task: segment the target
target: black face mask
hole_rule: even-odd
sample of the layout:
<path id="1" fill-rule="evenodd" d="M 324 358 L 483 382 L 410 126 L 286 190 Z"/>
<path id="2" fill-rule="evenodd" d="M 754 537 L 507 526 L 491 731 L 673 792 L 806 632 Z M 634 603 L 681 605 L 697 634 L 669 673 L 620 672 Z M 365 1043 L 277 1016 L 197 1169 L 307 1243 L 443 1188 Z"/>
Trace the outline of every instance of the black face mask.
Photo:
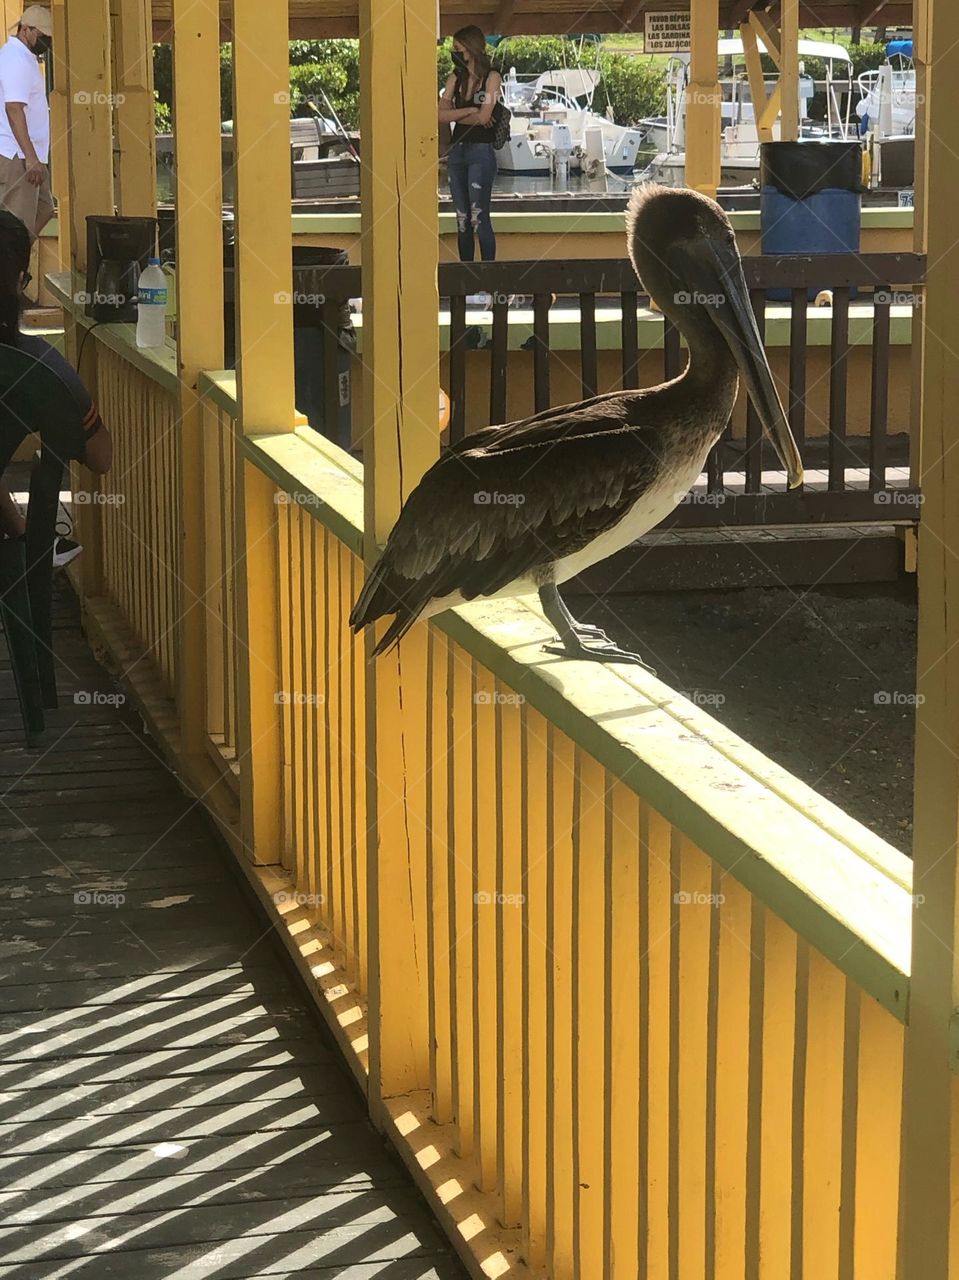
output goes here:
<path id="1" fill-rule="evenodd" d="M 52 52 L 52 37 L 40 33 L 33 49 L 37 57 L 46 57 Z"/>
<path id="2" fill-rule="evenodd" d="M 467 61 L 465 55 L 458 51 L 454 50 L 452 53 L 452 59 L 453 63 L 458 69 L 465 70 L 467 69 Z"/>

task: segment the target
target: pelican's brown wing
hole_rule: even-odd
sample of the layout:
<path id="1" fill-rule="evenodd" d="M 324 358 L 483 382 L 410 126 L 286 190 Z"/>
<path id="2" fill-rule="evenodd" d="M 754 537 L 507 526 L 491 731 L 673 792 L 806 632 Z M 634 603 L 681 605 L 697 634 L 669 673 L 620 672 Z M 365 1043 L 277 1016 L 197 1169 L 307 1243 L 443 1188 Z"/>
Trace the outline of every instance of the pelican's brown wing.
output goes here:
<path id="1" fill-rule="evenodd" d="M 554 562 L 578 551 L 623 519 L 657 474 L 661 456 L 659 431 L 626 427 L 620 411 L 612 415 L 593 402 L 585 414 L 582 407 L 567 412 L 566 419 L 531 420 L 484 438 L 480 447 L 444 455 L 423 477 L 405 504 L 381 558 L 369 577 L 349 619 L 358 629 L 389 613 L 396 618 L 378 647 L 382 651 L 403 634 L 430 602 L 458 592 L 466 599 L 492 595 L 516 579 L 536 574 Z"/>

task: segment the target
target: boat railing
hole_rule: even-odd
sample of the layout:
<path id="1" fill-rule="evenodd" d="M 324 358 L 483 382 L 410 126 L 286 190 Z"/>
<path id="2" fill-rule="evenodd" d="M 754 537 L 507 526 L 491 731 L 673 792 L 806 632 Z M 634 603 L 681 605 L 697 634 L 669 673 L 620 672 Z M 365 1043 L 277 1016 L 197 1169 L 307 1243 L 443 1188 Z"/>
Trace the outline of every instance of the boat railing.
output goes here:
<path id="1" fill-rule="evenodd" d="M 909 379 L 898 352 L 908 353 L 925 265 L 920 255 L 898 254 L 745 257 L 744 267 L 758 323 L 810 481 L 802 490 L 789 490 L 751 405 L 742 397 L 724 437 L 710 454 L 702 484 L 704 494 L 724 500 L 681 503 L 668 522 L 677 526 L 832 523 L 916 522 L 921 499 L 910 478 Z M 451 401 L 449 439 L 454 442 L 484 424 L 512 421 L 551 407 L 604 392 L 648 386 L 680 374 L 686 359 L 678 328 L 650 307 L 627 259 L 566 261 L 515 261 L 440 265 L 442 377 Z M 341 302 L 360 293 L 360 267 L 321 268 L 316 285 L 324 291 L 324 386 L 329 422 L 338 421 L 337 336 Z M 850 380 L 858 380 L 869 392 L 851 401 Z"/>

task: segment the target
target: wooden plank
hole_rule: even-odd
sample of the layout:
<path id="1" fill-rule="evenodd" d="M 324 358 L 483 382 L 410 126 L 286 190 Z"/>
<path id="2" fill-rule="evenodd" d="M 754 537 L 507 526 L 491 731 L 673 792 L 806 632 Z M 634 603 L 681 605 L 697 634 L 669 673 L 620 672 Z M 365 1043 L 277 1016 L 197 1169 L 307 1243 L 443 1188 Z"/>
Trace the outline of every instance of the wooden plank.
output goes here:
<path id="1" fill-rule="evenodd" d="M 807 326 L 808 292 L 804 287 L 792 290 L 790 324 L 789 385 L 788 394 L 787 418 L 801 456 L 805 460 L 805 440 L 807 352 Z"/>
<path id="2" fill-rule="evenodd" d="M 596 300 L 593 292 L 579 294 L 581 371 L 581 379 L 582 399 L 588 399 L 596 395 L 598 382 L 596 332 Z"/>
<path id="3" fill-rule="evenodd" d="M 623 290 L 621 297 L 621 337 L 622 359 L 622 384 L 624 389 L 636 389 L 639 385 L 638 320 L 637 312 L 638 298 L 635 290 Z"/>
<path id="4" fill-rule="evenodd" d="M 761 486 L 763 432 L 758 413 L 751 397 L 747 397 L 746 416 L 746 442 L 745 459 L 746 491 L 752 493 L 758 492 Z M 758 290 L 752 290 L 750 297 L 761 339 L 765 337 L 765 293 Z"/>
<path id="5" fill-rule="evenodd" d="M 551 295 L 547 293 L 536 293 L 534 297 L 534 342 L 533 346 L 534 358 L 534 408 L 537 413 L 550 407 L 549 350 L 549 311 L 551 303 Z"/>
<path id="6" fill-rule="evenodd" d="M 845 288 L 834 289 L 830 361 L 829 398 L 829 488 L 833 491 L 839 491 L 845 488 L 845 468 L 848 459 L 845 443 L 848 393 L 849 305 L 849 290 Z"/>
<path id="7" fill-rule="evenodd" d="M 492 344 L 490 350 L 490 397 L 489 420 L 490 424 L 499 424 L 507 421 L 507 384 L 508 362 L 507 348 L 509 307 L 506 298 L 497 294 L 493 302 Z"/>
<path id="8" fill-rule="evenodd" d="M 464 295 L 454 295 L 450 299 L 449 372 L 450 382 L 449 393 L 451 405 L 449 431 L 451 444 L 461 440 L 465 434 L 466 408 L 466 378 L 465 355 L 466 308 Z"/>
<path id="9" fill-rule="evenodd" d="M 869 487 L 874 490 L 884 488 L 886 481 L 890 345 L 890 321 L 891 309 L 888 290 L 878 290 L 874 295 L 874 316 L 872 342 L 869 471 Z"/>

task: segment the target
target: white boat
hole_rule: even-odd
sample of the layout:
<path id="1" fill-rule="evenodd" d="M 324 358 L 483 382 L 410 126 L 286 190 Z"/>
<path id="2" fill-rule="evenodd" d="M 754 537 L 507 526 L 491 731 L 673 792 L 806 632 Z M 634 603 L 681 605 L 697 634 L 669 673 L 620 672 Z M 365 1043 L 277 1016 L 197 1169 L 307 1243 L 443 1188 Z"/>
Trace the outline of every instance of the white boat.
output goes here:
<path id="1" fill-rule="evenodd" d="M 915 137 L 916 111 L 916 72 L 912 60 L 912 40 L 898 40 L 887 45 L 887 61 L 877 69 L 861 73 L 857 80 L 860 97 L 855 109 L 864 133 L 871 133 L 880 141 L 894 137 Z"/>
<path id="2" fill-rule="evenodd" d="M 605 169 L 623 176 L 632 175 L 643 136 L 642 129 L 618 125 L 607 117 L 592 110 L 592 102 L 601 72 L 584 68 L 557 69 L 534 76 L 518 76 L 512 67 L 503 81 L 504 102 L 511 112 L 511 137 L 496 153 L 500 172 L 520 175 L 549 176 L 558 162 L 568 164 L 570 172 L 598 175 Z"/>
<path id="3" fill-rule="evenodd" d="M 720 76 L 722 133 L 721 142 L 721 184 L 734 186 L 751 184 L 759 177 L 760 143 L 741 38 L 725 38 L 717 42 L 718 61 L 731 61 L 732 72 Z M 800 62 L 799 98 L 800 136 L 807 139 L 826 138 L 848 140 L 857 134 L 851 122 L 852 64 L 848 51 L 841 45 L 803 39 L 799 41 L 799 56 L 822 58 L 826 64 L 826 80 L 817 82 L 803 72 Z M 688 54 L 673 55 L 667 67 L 667 115 L 642 121 L 647 142 L 657 146 L 657 153 L 643 176 L 671 186 L 685 184 L 685 130 L 687 97 L 690 79 Z M 809 104 L 819 85 L 826 89 L 826 120 L 818 122 L 809 119 Z M 780 121 L 773 123 L 773 139 L 780 138 Z M 777 81 L 773 78 L 767 81 L 767 91 Z M 760 52 L 766 51 L 760 40 Z"/>

